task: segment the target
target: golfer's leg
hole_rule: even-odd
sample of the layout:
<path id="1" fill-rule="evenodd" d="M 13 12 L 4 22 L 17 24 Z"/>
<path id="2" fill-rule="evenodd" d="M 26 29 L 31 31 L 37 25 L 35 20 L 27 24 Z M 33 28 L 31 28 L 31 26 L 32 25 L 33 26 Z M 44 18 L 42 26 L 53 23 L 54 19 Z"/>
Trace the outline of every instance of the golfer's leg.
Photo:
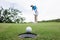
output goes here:
<path id="1" fill-rule="evenodd" d="M 37 22 L 37 15 L 35 15 L 35 22 Z"/>

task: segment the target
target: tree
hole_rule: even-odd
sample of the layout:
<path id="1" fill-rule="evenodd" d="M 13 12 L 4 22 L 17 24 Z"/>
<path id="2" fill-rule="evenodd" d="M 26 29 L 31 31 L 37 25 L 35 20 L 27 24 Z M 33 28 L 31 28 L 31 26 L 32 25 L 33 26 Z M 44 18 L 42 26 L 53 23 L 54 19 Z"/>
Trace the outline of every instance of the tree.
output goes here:
<path id="1" fill-rule="evenodd" d="M 21 18 L 17 18 L 19 13 L 22 14 L 20 13 L 22 12 L 17 9 L 9 8 L 9 12 L 11 13 L 10 16 L 10 18 L 14 18 L 11 20 L 13 20 L 18 23 L 19 23 L 20 19 Z"/>
<path id="2" fill-rule="evenodd" d="M 17 9 L 10 8 L 6 9 L 3 9 L 1 6 L 0 15 L 0 22 L 8 23 L 15 22 L 19 23 L 20 21 L 22 23 L 24 21 L 24 17 L 18 16 L 20 14 L 21 16 L 21 11 L 20 11 Z M 1 15 L 2 15 L 2 16 L 1 17 Z"/>

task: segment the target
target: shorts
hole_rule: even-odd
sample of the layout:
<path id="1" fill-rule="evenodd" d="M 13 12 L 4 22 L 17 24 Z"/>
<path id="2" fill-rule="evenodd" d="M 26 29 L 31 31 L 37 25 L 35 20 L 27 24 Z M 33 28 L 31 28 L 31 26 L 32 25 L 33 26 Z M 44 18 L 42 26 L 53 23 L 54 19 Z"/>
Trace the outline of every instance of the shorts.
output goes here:
<path id="1" fill-rule="evenodd" d="M 34 10 L 36 16 L 37 14 L 38 16 L 38 11 L 36 10 Z"/>

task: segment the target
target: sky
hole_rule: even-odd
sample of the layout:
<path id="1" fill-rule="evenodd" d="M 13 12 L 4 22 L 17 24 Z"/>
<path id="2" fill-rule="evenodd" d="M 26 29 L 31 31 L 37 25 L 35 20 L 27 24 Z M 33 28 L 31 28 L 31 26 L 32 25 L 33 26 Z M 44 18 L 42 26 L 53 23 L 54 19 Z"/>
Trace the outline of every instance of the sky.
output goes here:
<path id="1" fill-rule="evenodd" d="M 23 15 L 21 15 L 27 19 L 24 21 L 29 22 L 34 22 L 34 14 L 33 16 L 34 12 L 34 10 L 33 12 L 31 7 L 29 6 L 32 5 L 32 4 L 37 6 L 38 10 L 37 8 L 38 12 L 39 15 L 38 16 L 38 21 L 47 20 L 55 19 L 60 18 L 60 0 L 0 0 L 0 6 L 3 6 L 5 8 L 11 7 L 16 8 L 20 10 L 21 10 Z"/>

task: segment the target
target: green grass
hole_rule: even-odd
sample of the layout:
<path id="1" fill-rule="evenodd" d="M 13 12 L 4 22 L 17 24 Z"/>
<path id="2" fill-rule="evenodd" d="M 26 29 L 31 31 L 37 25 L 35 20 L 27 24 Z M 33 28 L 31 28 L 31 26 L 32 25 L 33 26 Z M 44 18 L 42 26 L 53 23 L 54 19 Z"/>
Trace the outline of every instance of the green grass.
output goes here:
<path id="1" fill-rule="evenodd" d="M 32 24 L 34 23 L 26 24 L 17 24 L 5 23 L 0 23 L 0 40 L 22 40 L 17 36 L 21 33 L 24 33 L 25 32 L 25 28 L 28 26 L 31 26 L 33 30 L 32 32 L 38 34 L 39 36 L 35 39 L 23 39 L 26 40 L 60 40 L 60 23 L 58 22 L 45 22 L 47 23 L 42 23 Z"/>

